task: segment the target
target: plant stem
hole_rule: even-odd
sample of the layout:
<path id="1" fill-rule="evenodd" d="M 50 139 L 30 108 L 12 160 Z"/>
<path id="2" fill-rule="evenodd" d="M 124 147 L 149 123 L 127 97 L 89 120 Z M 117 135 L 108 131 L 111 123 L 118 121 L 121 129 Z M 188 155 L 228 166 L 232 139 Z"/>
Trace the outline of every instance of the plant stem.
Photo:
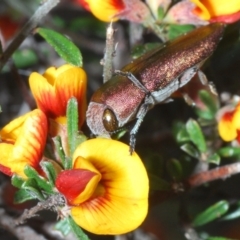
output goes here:
<path id="1" fill-rule="evenodd" d="M 0 72 L 7 61 L 15 51 L 21 44 L 29 34 L 29 33 L 33 31 L 34 28 L 36 28 L 39 22 L 61 1 L 59 0 L 46 0 L 43 5 L 41 5 L 30 19 L 23 27 L 18 33 L 14 40 L 11 43 L 3 53 L 0 57 Z"/>

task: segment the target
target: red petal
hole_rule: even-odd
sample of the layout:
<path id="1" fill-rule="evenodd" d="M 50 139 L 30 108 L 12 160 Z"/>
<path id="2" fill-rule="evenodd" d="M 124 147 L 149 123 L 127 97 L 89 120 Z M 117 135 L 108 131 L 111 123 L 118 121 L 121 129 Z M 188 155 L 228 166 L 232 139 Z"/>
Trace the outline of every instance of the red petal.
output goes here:
<path id="1" fill-rule="evenodd" d="M 67 198 L 70 203 L 80 194 L 82 193 L 89 182 L 96 173 L 83 169 L 72 169 L 70 170 L 66 170 L 61 172 L 58 176 L 56 180 L 56 188 Z"/>

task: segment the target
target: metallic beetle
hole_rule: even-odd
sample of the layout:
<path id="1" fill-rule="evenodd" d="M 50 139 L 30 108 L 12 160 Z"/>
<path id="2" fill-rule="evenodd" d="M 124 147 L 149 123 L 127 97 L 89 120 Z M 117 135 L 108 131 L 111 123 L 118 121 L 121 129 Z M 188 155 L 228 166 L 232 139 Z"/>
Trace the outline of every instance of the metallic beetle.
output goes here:
<path id="1" fill-rule="evenodd" d="M 92 96 L 87 112 L 87 124 L 94 135 L 108 136 L 122 128 L 126 124 L 132 120 L 136 120 L 135 124 L 130 131 L 130 152 L 134 152 L 135 142 L 135 136 L 148 110 L 152 108 L 155 104 L 166 102 L 173 93 L 190 81 L 206 59 L 213 53 L 222 37 L 224 30 L 224 25 L 220 23 L 216 23 L 201 27 L 174 40 L 165 44 L 160 48 L 151 51 L 128 64 L 119 71 L 107 82 L 98 89 Z"/>

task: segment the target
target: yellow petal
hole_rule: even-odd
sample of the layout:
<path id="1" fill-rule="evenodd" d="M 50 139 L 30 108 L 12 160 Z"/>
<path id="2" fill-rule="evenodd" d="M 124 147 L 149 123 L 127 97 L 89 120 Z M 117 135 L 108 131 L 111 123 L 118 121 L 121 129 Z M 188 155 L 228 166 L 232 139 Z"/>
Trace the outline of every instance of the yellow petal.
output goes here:
<path id="1" fill-rule="evenodd" d="M 240 1 L 238 0 L 227 0 L 229 1 L 223 0 L 201 0 L 202 4 L 207 8 L 210 13 L 211 17 L 225 15 L 234 13 L 240 11 Z"/>
<path id="2" fill-rule="evenodd" d="M 1 159 L 0 164 L 6 167 L 10 168 L 12 173 L 16 173 L 26 179 L 24 172 L 24 168 L 27 164 L 33 167 L 37 170 L 39 170 L 39 163 L 42 157 L 43 150 L 45 146 L 46 142 L 47 132 L 47 119 L 44 113 L 41 110 L 37 109 L 28 114 L 24 122 L 18 120 L 14 120 L 21 123 L 17 131 L 14 131 L 14 133 L 18 132 L 15 143 L 12 145 L 6 146 L 6 151 L 4 156 L 3 154 Z M 8 129 L 12 129 L 7 127 L 1 131 Z M 1 143 L 0 145 L 2 149 L 3 143 Z M 26 117 L 22 117 L 23 120 Z M 16 124 L 11 124 L 14 126 Z M 0 155 L 1 158 L 1 152 Z"/>
<path id="3" fill-rule="evenodd" d="M 212 17 L 211 16 L 208 9 L 206 8 L 204 4 L 202 4 L 202 1 L 198 0 L 191 0 L 191 2 L 195 3 L 197 7 L 194 11 L 194 13 L 204 20 L 208 20 Z"/>
<path id="4" fill-rule="evenodd" d="M 11 144 L 2 142 L 1 144 L 0 142 L 0 171 L 7 175 L 11 176 L 12 175 L 11 166 L 9 166 L 9 159 L 10 159 L 13 148 L 13 145 Z"/>
<path id="5" fill-rule="evenodd" d="M 73 218 L 77 224 L 89 231 L 98 234 L 122 234 L 136 229 L 143 221 L 147 213 L 148 205 L 148 191 L 149 189 L 147 173 L 140 159 L 136 153 L 131 156 L 129 153 L 129 146 L 117 141 L 109 139 L 103 139 L 97 138 L 82 143 L 76 150 L 73 157 L 74 161 L 74 168 L 84 168 L 85 164 L 84 162 L 79 160 L 78 156 L 80 156 L 91 163 L 101 174 L 102 178 L 96 192 L 93 195 L 91 199 L 81 204 L 77 207 L 73 207 L 71 211 Z"/>
<path id="6" fill-rule="evenodd" d="M 118 19 L 113 17 L 125 8 L 125 6 L 122 0 L 88 0 L 85 2 L 87 2 L 90 9 L 90 10 L 94 16 L 100 20 L 106 22 L 115 21 Z"/>
<path id="7" fill-rule="evenodd" d="M 237 136 L 237 130 L 235 126 L 234 125 L 233 120 L 234 112 L 226 112 L 222 117 L 219 122 L 218 127 L 219 134 L 224 141 L 230 141 L 234 140 Z"/>
<path id="8" fill-rule="evenodd" d="M 32 113 L 30 112 L 28 113 L 26 113 L 26 114 L 15 119 L 5 126 L 4 127 L 0 132 L 1 139 L 5 141 L 14 143 L 19 135 L 22 127 L 25 121 Z"/>

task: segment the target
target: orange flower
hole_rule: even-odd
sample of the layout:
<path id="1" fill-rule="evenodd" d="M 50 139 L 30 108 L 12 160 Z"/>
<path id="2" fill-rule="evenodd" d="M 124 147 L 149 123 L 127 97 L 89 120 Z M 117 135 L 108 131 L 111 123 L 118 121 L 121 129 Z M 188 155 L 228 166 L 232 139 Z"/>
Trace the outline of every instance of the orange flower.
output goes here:
<path id="1" fill-rule="evenodd" d="M 227 106 L 221 110 L 220 114 L 218 128 L 219 134 L 224 141 L 231 141 L 235 139 L 240 143 L 240 102 L 233 110 L 232 107 Z"/>
<path id="2" fill-rule="evenodd" d="M 61 119 L 60 122 L 64 122 L 65 120 L 67 104 L 68 100 L 72 97 L 76 98 L 78 102 L 79 116 L 79 126 L 81 126 L 85 120 L 86 104 L 86 83 L 87 83 L 85 71 L 81 68 L 73 66 L 67 64 L 62 66 L 57 69 L 55 67 L 51 67 L 42 75 L 35 72 L 30 75 L 29 82 L 31 90 L 35 99 L 37 103 L 38 108 L 42 110 L 46 114 L 48 118 L 57 119 Z"/>
<path id="3" fill-rule="evenodd" d="M 126 19 L 130 21 L 137 22 L 142 22 L 146 20 L 150 15 L 150 12 L 146 5 L 141 1 L 139 0 L 76 0 L 76 1 L 88 10 L 91 11 L 94 16 L 100 20 L 106 22 L 115 21 L 119 19 Z"/>
<path id="4" fill-rule="evenodd" d="M 71 215 L 76 223 L 88 231 L 97 234 L 122 234 L 136 229 L 143 221 L 147 213 L 148 205 L 148 190 L 149 190 L 147 173 L 140 159 L 136 153 L 131 156 L 129 153 L 129 146 L 117 141 L 109 139 L 103 139 L 97 138 L 85 142 L 79 145 L 73 156 L 73 169 L 64 171 L 58 175 L 56 182 L 56 186 L 61 193 L 65 196 L 71 208 Z"/>
<path id="5" fill-rule="evenodd" d="M 196 8 L 194 9 L 194 13 L 202 19 L 205 20 L 209 21 L 214 22 L 218 21 L 221 22 L 229 23 L 237 21 L 240 19 L 240 1 L 238 0 L 228 0 L 230 1 L 222 0 L 217 0 L 219 1 L 213 0 L 191 0 L 192 2 L 196 4 Z"/>
<path id="6" fill-rule="evenodd" d="M 24 172 L 24 168 L 27 164 L 40 171 L 39 163 L 42 157 L 43 151 L 45 146 L 47 134 L 47 119 L 44 113 L 41 110 L 37 109 L 14 120 L 4 127 L 0 132 L 1 137 L 0 150 L 0 171 L 8 175 L 17 174 L 26 179 Z"/>

